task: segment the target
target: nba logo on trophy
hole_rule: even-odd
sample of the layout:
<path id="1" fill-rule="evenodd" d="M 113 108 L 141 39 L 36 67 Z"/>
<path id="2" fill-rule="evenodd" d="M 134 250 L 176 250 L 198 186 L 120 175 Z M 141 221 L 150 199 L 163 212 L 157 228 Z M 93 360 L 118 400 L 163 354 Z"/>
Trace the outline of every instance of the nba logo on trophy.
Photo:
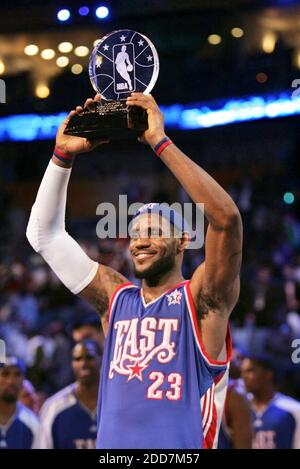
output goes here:
<path id="1" fill-rule="evenodd" d="M 135 91 L 135 85 L 134 62 L 134 46 L 131 42 L 126 44 L 118 44 L 113 47 L 114 76 L 114 89 L 115 93 L 119 93 L 131 91 Z"/>

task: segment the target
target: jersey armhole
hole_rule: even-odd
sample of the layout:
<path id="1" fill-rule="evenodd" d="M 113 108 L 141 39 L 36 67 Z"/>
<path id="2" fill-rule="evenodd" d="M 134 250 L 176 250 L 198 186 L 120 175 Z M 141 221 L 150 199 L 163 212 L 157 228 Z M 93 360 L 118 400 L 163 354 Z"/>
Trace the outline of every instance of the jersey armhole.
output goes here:
<path id="1" fill-rule="evenodd" d="M 126 282 L 122 284 L 121 284 L 117 287 L 116 288 L 111 298 L 109 303 L 108 314 L 108 323 L 110 323 L 110 319 L 112 311 L 115 305 L 117 298 L 122 290 L 125 289 L 130 286 L 134 287 L 136 286 L 131 283 L 133 282 Z"/>
<path id="2" fill-rule="evenodd" d="M 230 329 L 229 320 L 225 342 L 226 348 L 226 360 L 213 360 L 208 354 L 205 349 L 202 339 L 201 334 L 198 323 L 196 310 L 195 307 L 190 288 L 190 281 L 185 286 L 186 298 L 189 314 L 192 325 L 193 330 L 197 345 L 201 354 L 204 358 L 207 363 L 212 366 L 223 366 L 228 365 L 232 357 L 232 341 Z"/>

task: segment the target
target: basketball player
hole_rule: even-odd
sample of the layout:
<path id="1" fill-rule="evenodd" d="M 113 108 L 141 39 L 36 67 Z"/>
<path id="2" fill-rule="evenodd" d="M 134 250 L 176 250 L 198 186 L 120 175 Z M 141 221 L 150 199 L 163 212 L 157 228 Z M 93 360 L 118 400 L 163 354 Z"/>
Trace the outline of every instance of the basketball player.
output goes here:
<path id="1" fill-rule="evenodd" d="M 274 381 L 274 366 L 269 358 L 261 356 L 253 356 L 255 357 L 245 358 L 242 363 L 242 375 L 247 391 L 251 393 L 250 400 L 251 405 L 254 431 L 254 438 L 252 448 L 257 449 L 300 449 L 300 403 L 288 396 L 277 392 Z"/>
<path id="2" fill-rule="evenodd" d="M 97 399 L 99 383 L 99 377 L 102 354 L 99 346 L 96 342 L 89 340 L 84 340 L 74 345 L 72 356 L 72 366 L 74 374 L 76 378 L 76 382 L 63 389 L 47 400 L 44 404 L 41 410 L 41 426 L 38 445 L 40 449 L 95 449 L 97 429 L 96 420 Z"/>
<path id="3" fill-rule="evenodd" d="M 58 131 L 55 150 L 44 176 L 32 209 L 27 229 L 27 237 L 34 249 L 42 255 L 65 285 L 75 294 L 79 294 L 99 310 L 106 341 L 99 395 L 97 448 L 193 448 L 216 447 L 218 432 L 226 390 L 226 380 L 231 351 L 231 342 L 228 327 L 229 316 L 239 297 L 239 275 L 242 253 L 242 224 L 239 212 L 232 199 L 212 177 L 183 153 L 165 134 L 163 116 L 153 97 L 133 92 L 126 102 L 130 106 L 138 106 L 146 110 L 148 117 L 148 128 L 140 139 L 151 147 L 177 179 L 195 203 L 205 203 L 205 215 L 208 221 L 205 247 L 206 259 L 195 271 L 190 280 L 184 280 L 181 270 L 184 252 L 188 245 L 189 237 L 183 230 L 182 217 L 158 204 L 149 204 L 140 209 L 133 220 L 132 235 L 129 248 L 133 263 L 136 277 L 142 279 L 142 289 L 130 284 L 124 276 L 110 268 L 91 260 L 65 230 L 65 215 L 67 188 L 75 155 L 89 151 L 104 142 L 64 135 L 64 129 L 72 115 L 83 112 L 80 106 L 70 113 Z M 84 105 L 91 110 L 94 106 L 94 99 L 88 99 Z"/>
<path id="4" fill-rule="evenodd" d="M 18 401 L 18 396 L 22 386 L 22 382 L 25 375 L 25 366 L 22 361 L 15 357 L 8 357 L 4 366 L 0 367 L 0 449 L 28 449 L 36 447 L 36 442 L 39 426 L 38 420 L 36 416 L 33 412 Z"/>

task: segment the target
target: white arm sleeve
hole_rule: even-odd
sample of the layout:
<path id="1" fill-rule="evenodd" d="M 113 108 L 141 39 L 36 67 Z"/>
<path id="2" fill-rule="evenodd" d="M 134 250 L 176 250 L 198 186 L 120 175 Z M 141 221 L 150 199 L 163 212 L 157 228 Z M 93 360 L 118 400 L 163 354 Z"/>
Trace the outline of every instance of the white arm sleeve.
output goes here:
<path id="1" fill-rule="evenodd" d="M 65 216 L 67 192 L 68 183 L 70 178 L 71 169 L 67 168 L 63 168 L 50 161 L 43 178 L 34 204 L 31 211 L 26 233 L 27 238 L 34 250 L 39 253 L 49 265 L 62 282 L 72 293 L 77 294 L 85 288 L 92 280 L 96 274 L 98 267 L 98 263 L 90 259 L 76 242 L 65 230 Z"/>

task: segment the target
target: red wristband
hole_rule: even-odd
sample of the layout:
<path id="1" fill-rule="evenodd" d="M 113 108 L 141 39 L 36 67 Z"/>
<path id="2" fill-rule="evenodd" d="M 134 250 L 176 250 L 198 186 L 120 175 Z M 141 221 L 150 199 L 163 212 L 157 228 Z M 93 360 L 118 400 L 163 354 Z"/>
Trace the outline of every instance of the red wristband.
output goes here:
<path id="1" fill-rule="evenodd" d="M 75 153 L 73 156 L 73 154 L 61 152 L 60 150 L 55 147 L 54 152 L 53 151 L 54 156 L 62 161 L 69 162 L 75 161 L 74 160 L 76 156 Z"/>
<path id="2" fill-rule="evenodd" d="M 154 150 L 157 156 L 161 156 L 160 155 L 166 147 L 172 144 L 173 143 L 171 139 L 168 137 L 164 137 L 156 146 L 155 144 Z"/>

